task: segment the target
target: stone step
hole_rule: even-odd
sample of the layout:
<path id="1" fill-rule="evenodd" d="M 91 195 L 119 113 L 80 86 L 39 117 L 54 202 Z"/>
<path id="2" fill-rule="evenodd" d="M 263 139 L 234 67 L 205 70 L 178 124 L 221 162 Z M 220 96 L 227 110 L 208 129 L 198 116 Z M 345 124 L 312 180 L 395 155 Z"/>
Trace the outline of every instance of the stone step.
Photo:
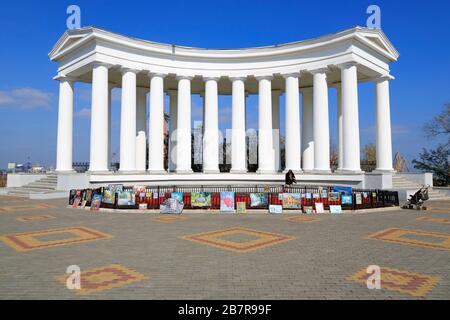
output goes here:
<path id="1" fill-rule="evenodd" d="M 23 187 L 37 187 L 52 188 L 56 188 L 56 184 L 52 184 L 38 182 L 32 183 L 31 183 Z"/>

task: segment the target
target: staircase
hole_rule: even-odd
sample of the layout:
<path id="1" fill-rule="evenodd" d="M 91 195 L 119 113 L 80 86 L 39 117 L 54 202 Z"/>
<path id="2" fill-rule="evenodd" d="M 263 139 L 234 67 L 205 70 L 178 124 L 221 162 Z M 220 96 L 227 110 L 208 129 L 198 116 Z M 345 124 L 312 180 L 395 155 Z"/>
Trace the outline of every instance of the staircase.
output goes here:
<path id="1" fill-rule="evenodd" d="M 394 174 L 392 178 L 393 189 L 397 189 L 412 190 L 417 191 L 423 186 L 400 175 Z M 430 200 L 436 200 L 448 198 L 446 194 L 437 190 L 430 188 L 428 193 Z"/>
<path id="2" fill-rule="evenodd" d="M 30 183 L 21 187 L 8 188 L 7 193 L 10 195 L 26 197 L 30 197 L 30 195 L 35 194 L 40 194 L 51 193 L 56 191 L 57 183 L 57 174 L 47 174 L 42 178 L 36 181 Z"/>

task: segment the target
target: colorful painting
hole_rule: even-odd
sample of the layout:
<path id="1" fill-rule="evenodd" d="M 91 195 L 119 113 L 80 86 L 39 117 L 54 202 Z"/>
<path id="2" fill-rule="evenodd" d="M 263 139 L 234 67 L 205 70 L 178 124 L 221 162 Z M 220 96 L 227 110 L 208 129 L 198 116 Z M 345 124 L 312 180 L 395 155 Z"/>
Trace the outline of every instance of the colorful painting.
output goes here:
<path id="1" fill-rule="evenodd" d="M 269 213 L 277 214 L 281 214 L 283 211 L 283 209 L 282 205 L 269 205 Z"/>
<path id="2" fill-rule="evenodd" d="M 283 208 L 288 209 L 301 209 L 301 194 L 299 193 L 284 193 L 283 196 Z"/>
<path id="3" fill-rule="evenodd" d="M 251 204 L 249 205 L 252 207 L 263 207 L 267 208 L 268 206 L 268 194 L 266 193 L 250 193 Z"/>
<path id="4" fill-rule="evenodd" d="M 114 205 L 115 203 L 115 191 L 110 190 L 106 188 L 105 188 L 103 192 L 102 201 L 102 202 L 106 204 L 110 204 Z"/>
<path id="5" fill-rule="evenodd" d="M 355 196 L 355 201 L 357 205 L 363 204 L 362 203 L 362 197 L 360 193 L 356 193 Z"/>
<path id="6" fill-rule="evenodd" d="M 338 192 L 330 192 L 329 195 L 328 199 L 330 200 L 328 201 L 339 201 L 340 199 L 340 193 Z"/>
<path id="7" fill-rule="evenodd" d="M 341 205 L 332 205 L 328 206 L 330 207 L 330 213 L 333 214 L 338 214 L 342 213 L 342 209 Z"/>
<path id="8" fill-rule="evenodd" d="M 220 195 L 220 211 L 223 212 L 234 212 L 235 210 L 234 199 L 235 201 L 235 193 L 233 192 L 221 192 Z"/>
<path id="9" fill-rule="evenodd" d="M 237 208 L 236 212 L 240 214 L 246 213 L 246 202 L 237 202 Z"/>
<path id="10" fill-rule="evenodd" d="M 323 203 L 320 203 L 316 202 L 315 205 L 315 209 L 316 213 L 324 213 L 324 207 Z"/>
<path id="11" fill-rule="evenodd" d="M 114 192 L 123 191 L 123 185 L 121 184 L 110 184 L 109 186 L 108 184 L 108 189 Z"/>
<path id="12" fill-rule="evenodd" d="M 117 199 L 118 206 L 134 206 L 135 204 L 135 198 L 133 193 L 129 191 L 119 191 L 118 194 L 118 201 Z"/>
<path id="13" fill-rule="evenodd" d="M 342 195 L 341 199 L 342 199 L 341 203 L 344 204 L 352 204 L 352 196 L 350 195 Z"/>
<path id="14" fill-rule="evenodd" d="M 313 212 L 313 207 L 311 206 L 305 206 L 303 209 L 304 213 L 308 214 L 312 214 Z"/>
<path id="15" fill-rule="evenodd" d="M 98 193 L 94 193 L 92 197 L 91 206 L 90 210 L 95 210 L 95 211 L 99 210 L 102 198 L 102 194 Z"/>
<path id="16" fill-rule="evenodd" d="M 181 192 L 172 192 L 171 194 L 171 198 L 177 199 L 180 203 L 183 203 L 183 193 Z"/>
<path id="17" fill-rule="evenodd" d="M 194 207 L 207 207 L 211 206 L 211 196 L 209 192 L 192 192 L 191 195 L 191 206 Z"/>

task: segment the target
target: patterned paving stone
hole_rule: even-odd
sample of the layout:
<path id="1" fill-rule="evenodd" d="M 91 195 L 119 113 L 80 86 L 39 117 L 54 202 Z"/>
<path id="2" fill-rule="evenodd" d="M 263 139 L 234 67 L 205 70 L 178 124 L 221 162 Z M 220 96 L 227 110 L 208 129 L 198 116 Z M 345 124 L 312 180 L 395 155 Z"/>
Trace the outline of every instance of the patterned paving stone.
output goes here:
<path id="1" fill-rule="evenodd" d="M 18 251 L 22 252 L 40 249 L 44 249 L 54 247 L 90 241 L 106 239 L 110 239 L 112 236 L 98 231 L 96 230 L 81 226 L 82 227 L 77 227 L 59 228 L 20 233 L 4 235 L 0 237 L 0 239 L 12 248 Z"/>
<path id="2" fill-rule="evenodd" d="M 289 217 L 284 219 L 293 222 L 299 222 L 308 223 L 318 221 L 320 221 L 320 219 L 316 217 L 304 216 L 292 216 L 294 217 Z"/>
<path id="3" fill-rule="evenodd" d="M 450 219 L 446 218 L 440 218 L 434 217 L 427 216 L 423 217 L 419 217 L 415 219 L 419 221 L 432 222 L 447 224 L 450 224 Z"/>
<path id="4" fill-rule="evenodd" d="M 183 237 L 183 239 L 192 241 L 223 249 L 241 253 L 259 249 L 289 241 L 295 239 L 295 237 L 285 235 L 266 232 L 240 227 L 234 227 L 226 229 L 203 233 L 190 235 Z M 236 235 L 248 237 L 244 240 L 236 240 L 229 237 L 231 236 L 236 236 Z"/>
<path id="5" fill-rule="evenodd" d="M 380 267 L 381 285 L 381 290 L 386 289 L 408 294 L 415 297 L 420 297 L 424 296 L 436 286 L 440 282 L 440 277 L 426 275 L 384 267 Z M 348 280 L 352 280 L 360 283 L 366 286 L 367 284 L 367 280 L 370 275 L 366 272 L 366 268 L 364 268 L 348 278 Z"/>
<path id="6" fill-rule="evenodd" d="M 79 295 L 88 295 L 106 290 L 120 287 L 147 279 L 147 277 L 140 273 L 119 264 L 113 264 L 105 266 L 80 272 L 80 289 L 71 289 L 72 292 Z M 66 285 L 69 275 L 54 276 L 56 280 L 65 285 Z"/>
<path id="7" fill-rule="evenodd" d="M 22 205 L 6 206 L 0 207 L 0 212 L 11 212 L 24 211 L 39 210 L 51 208 L 55 208 L 53 206 L 48 204 L 43 203 L 41 204 L 36 204 Z"/>
<path id="8" fill-rule="evenodd" d="M 155 217 L 151 218 L 151 220 L 161 222 L 170 222 L 184 220 L 186 219 L 186 217 L 176 216 L 157 216 L 159 217 Z"/>
<path id="9" fill-rule="evenodd" d="M 38 215 L 34 216 L 25 216 L 17 217 L 16 220 L 19 221 L 23 222 L 36 221 L 43 221 L 48 220 L 56 218 L 55 217 L 51 215 Z"/>
<path id="10" fill-rule="evenodd" d="M 433 232 L 421 230 L 412 230 L 397 228 L 390 228 L 376 233 L 369 236 L 368 239 L 380 240 L 404 245 L 410 245 L 436 249 L 450 250 L 450 234 L 446 233 Z"/>

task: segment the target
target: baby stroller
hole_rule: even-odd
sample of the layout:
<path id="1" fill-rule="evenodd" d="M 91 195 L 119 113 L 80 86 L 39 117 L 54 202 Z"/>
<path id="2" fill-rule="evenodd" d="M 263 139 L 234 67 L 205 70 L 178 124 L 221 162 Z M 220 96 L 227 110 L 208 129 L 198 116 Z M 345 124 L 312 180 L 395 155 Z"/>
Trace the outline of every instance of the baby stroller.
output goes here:
<path id="1" fill-rule="evenodd" d="M 428 192 L 428 190 L 429 186 L 424 186 L 418 190 L 414 195 L 410 195 L 410 196 L 407 203 L 401 208 L 406 209 L 414 209 L 414 208 L 418 210 L 426 210 L 426 206 L 423 206 L 424 202 L 425 201 L 429 199 Z"/>

